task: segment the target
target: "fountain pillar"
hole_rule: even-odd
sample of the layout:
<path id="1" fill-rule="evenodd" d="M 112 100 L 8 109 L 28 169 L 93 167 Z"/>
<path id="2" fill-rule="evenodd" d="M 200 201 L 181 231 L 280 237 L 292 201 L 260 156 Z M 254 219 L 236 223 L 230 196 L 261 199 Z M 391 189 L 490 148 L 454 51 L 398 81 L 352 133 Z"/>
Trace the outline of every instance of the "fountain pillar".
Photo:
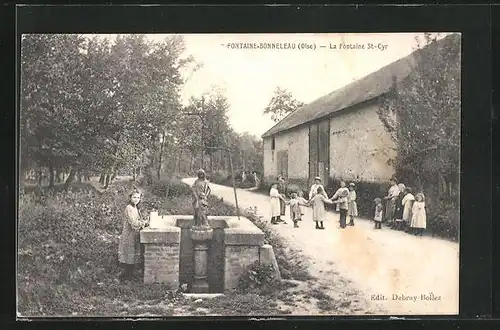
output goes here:
<path id="1" fill-rule="evenodd" d="M 208 225 L 203 225 L 199 226 L 193 226 L 190 230 L 190 234 L 194 247 L 194 280 L 191 287 L 191 292 L 196 293 L 209 293 L 209 285 L 207 280 L 208 276 L 208 254 L 209 244 L 213 237 L 213 229 Z"/>

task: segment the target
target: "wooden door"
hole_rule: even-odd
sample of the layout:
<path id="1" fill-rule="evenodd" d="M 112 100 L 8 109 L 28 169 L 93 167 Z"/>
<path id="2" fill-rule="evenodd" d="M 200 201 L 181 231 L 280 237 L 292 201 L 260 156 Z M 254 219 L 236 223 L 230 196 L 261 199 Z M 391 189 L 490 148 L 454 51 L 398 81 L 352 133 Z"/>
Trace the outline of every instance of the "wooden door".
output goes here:
<path id="1" fill-rule="evenodd" d="M 309 127 L 309 182 L 309 186 L 311 186 L 315 178 L 318 174 L 318 126 L 315 124 L 311 124 Z"/>
<path id="2" fill-rule="evenodd" d="M 326 120 L 319 123 L 310 124 L 309 129 L 309 185 L 313 185 L 314 177 L 319 176 L 325 186 L 328 184 L 329 176 L 330 154 L 330 131 L 329 121 Z"/>
<path id="3" fill-rule="evenodd" d="M 318 163 L 321 163 L 321 167 L 318 166 L 319 170 L 318 175 L 320 176 L 325 187 L 328 183 L 329 177 L 329 169 L 330 161 L 329 148 L 330 144 L 329 131 L 329 121 L 328 120 L 321 122 L 318 126 Z"/>

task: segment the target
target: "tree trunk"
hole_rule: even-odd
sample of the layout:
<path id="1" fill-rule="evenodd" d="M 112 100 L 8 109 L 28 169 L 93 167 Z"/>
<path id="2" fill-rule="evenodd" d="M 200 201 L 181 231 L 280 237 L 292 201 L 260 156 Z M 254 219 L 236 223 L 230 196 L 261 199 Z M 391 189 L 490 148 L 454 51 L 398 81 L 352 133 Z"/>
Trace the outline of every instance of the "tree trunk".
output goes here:
<path id="1" fill-rule="evenodd" d="M 107 189 L 111 180 L 110 181 L 111 177 L 111 176 L 108 172 L 105 177 L 105 182 L 104 189 Z"/>
<path id="2" fill-rule="evenodd" d="M 178 155 L 177 157 L 177 161 L 175 165 L 174 166 L 174 171 L 175 173 L 175 168 L 177 168 L 177 170 L 180 174 L 182 172 L 181 169 L 182 153 L 182 149 L 179 149 Z"/>
<path id="3" fill-rule="evenodd" d="M 105 178 L 105 173 L 103 172 L 101 172 L 99 182 L 100 184 L 104 184 Z"/>
<path id="4" fill-rule="evenodd" d="M 37 182 L 40 187 L 42 186 L 43 172 L 42 167 L 43 166 L 39 165 Z"/>
<path id="5" fill-rule="evenodd" d="M 133 180 L 135 183 L 137 176 L 137 168 L 135 167 L 133 167 Z"/>
<path id="6" fill-rule="evenodd" d="M 209 156 L 210 160 L 209 158 L 210 162 L 210 172 L 213 172 L 213 156 L 212 152 Z"/>
<path id="7" fill-rule="evenodd" d="M 69 185 L 74 181 L 76 175 L 76 171 L 73 167 L 70 171 L 69 175 L 65 182 L 65 189 L 68 189 Z"/>
<path id="8" fill-rule="evenodd" d="M 162 140 L 160 144 L 160 148 L 158 165 L 157 170 L 157 179 L 160 180 L 160 176 L 162 165 L 163 157 L 163 153 L 165 141 L 165 132 L 163 132 L 163 136 Z"/>
<path id="9" fill-rule="evenodd" d="M 49 164 L 49 187 L 54 187 L 54 169 L 52 165 L 53 164 Z"/>

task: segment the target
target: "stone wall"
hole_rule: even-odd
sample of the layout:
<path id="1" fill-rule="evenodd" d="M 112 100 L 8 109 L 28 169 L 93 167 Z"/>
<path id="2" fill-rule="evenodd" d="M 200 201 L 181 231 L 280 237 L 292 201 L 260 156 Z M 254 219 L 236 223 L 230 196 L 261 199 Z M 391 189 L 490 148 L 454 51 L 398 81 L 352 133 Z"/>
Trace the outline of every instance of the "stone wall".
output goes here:
<path id="1" fill-rule="evenodd" d="M 372 100 L 356 106 L 330 118 L 330 153 L 329 176 L 349 180 L 376 182 L 386 182 L 394 173 L 393 167 L 388 163 L 390 159 L 394 159 L 396 155 L 395 145 L 378 116 L 377 111 L 379 105 L 377 100 Z M 274 157 L 271 149 L 272 137 L 267 137 L 263 139 L 264 151 L 264 178 L 266 182 L 274 181 L 278 175 L 276 153 L 282 150 L 288 150 L 288 178 L 290 182 L 308 182 L 309 168 L 309 124 L 280 133 L 275 136 L 275 148 Z"/>
<path id="2" fill-rule="evenodd" d="M 264 245 L 264 233 L 247 218 L 209 216 L 209 222 L 214 231 L 214 236 L 209 246 L 208 257 L 208 282 L 212 293 L 221 292 L 228 289 L 233 289 L 237 286 L 239 278 L 245 268 L 255 262 L 277 265 L 273 253 L 269 250 L 271 246 Z M 174 288 L 185 283 L 190 287 L 194 271 L 193 252 L 194 248 L 189 233 L 189 228 L 191 224 L 192 216 L 163 216 L 151 215 L 154 217 L 153 228 L 147 228 L 141 231 L 141 243 L 145 244 L 145 270 L 144 283 L 164 283 Z"/>
<path id="3" fill-rule="evenodd" d="M 285 133 L 276 135 L 275 140 L 275 147 L 274 156 L 271 148 L 272 144 L 272 137 L 266 138 L 263 141 L 263 145 L 264 177 L 268 179 L 270 178 L 274 178 L 278 175 L 277 170 L 277 152 L 287 150 L 288 152 L 288 178 L 295 179 L 307 178 L 309 169 L 308 164 L 309 160 L 308 156 L 309 146 L 309 130 L 308 126 L 290 130 Z"/>
<path id="4" fill-rule="evenodd" d="M 331 118 L 330 123 L 330 176 L 347 180 L 355 180 L 377 182 L 383 182 L 388 181 L 395 171 L 388 161 L 394 159 L 396 155 L 395 145 L 377 114 L 378 104 L 375 100 L 363 104 L 356 109 L 349 110 L 341 115 Z"/>
<path id="5" fill-rule="evenodd" d="M 145 265 L 144 274 L 144 283 L 163 283 L 174 289 L 178 288 L 179 284 L 179 270 L 180 248 L 180 228 L 172 227 L 160 230 L 151 229 L 141 231 L 140 235 L 141 241 L 144 245 L 144 261 Z"/>

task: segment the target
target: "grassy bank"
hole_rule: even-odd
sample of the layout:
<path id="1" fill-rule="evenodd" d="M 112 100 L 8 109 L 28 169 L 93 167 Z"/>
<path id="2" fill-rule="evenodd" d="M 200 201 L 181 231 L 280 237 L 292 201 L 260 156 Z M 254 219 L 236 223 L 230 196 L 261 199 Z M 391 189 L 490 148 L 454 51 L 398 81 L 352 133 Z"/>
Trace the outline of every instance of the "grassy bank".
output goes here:
<path id="1" fill-rule="evenodd" d="M 246 286 L 235 292 L 228 292 L 224 297 L 195 302 L 186 298 L 175 288 L 170 288 L 164 285 L 144 285 L 141 281 L 142 271 L 137 272 L 135 281 L 122 283 L 118 281 L 119 267 L 116 254 L 121 226 L 123 210 L 133 182 L 116 182 L 102 193 L 98 193 L 91 185 L 79 184 L 69 191 L 59 189 L 24 191 L 20 198 L 18 233 L 18 316 L 158 316 L 181 315 L 266 315 L 289 314 L 290 297 L 282 295 L 287 289 L 296 286 L 291 280 L 303 281 L 310 278 L 305 267 L 301 267 L 299 255 L 285 248 L 285 243 L 249 212 L 248 216 L 266 233 L 266 241 L 274 247 L 283 278 L 290 280 L 279 284 L 271 279 L 265 283 L 258 283 L 250 289 Z M 143 187 L 144 195 L 141 212 L 145 215 L 156 209 L 162 214 L 192 214 L 191 201 L 188 188 L 176 178 L 163 183 L 157 182 L 150 187 Z M 236 210 L 218 198 L 211 196 L 209 214 L 234 215 Z"/>

